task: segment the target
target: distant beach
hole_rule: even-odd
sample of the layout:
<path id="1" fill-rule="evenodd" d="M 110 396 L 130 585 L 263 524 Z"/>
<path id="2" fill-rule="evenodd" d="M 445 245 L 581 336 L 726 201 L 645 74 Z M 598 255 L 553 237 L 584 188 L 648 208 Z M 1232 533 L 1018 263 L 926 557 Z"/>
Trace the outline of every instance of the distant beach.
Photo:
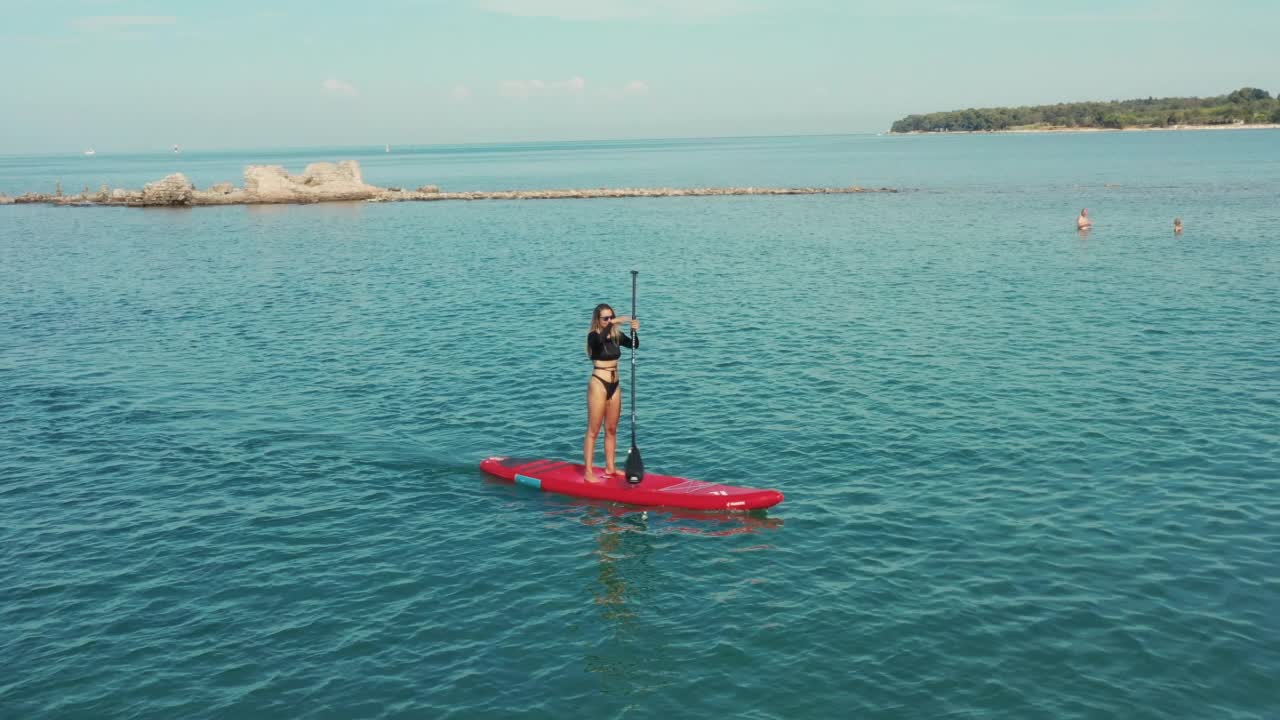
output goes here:
<path id="1" fill-rule="evenodd" d="M 1000 134 L 1032 134 L 1150 132 L 1179 131 L 1226 130 L 1280 129 L 1280 123 L 1263 123 L 1258 124 L 1176 125 L 1165 127 L 1136 127 L 1114 128 L 1086 127 L 1044 127 L 1014 128 L 999 130 L 960 130 L 948 131 L 944 130 L 928 131 L 888 132 L 892 135 L 925 135 Z"/>
<path id="2" fill-rule="evenodd" d="M 1126 100 L 1070 102 L 1031 106 L 970 108 L 909 115 L 892 123 L 889 131 L 895 133 L 972 131 L 977 132 L 1078 132 L 1105 130 L 1201 130 L 1271 128 L 1280 127 L 1280 102 L 1265 90 L 1253 87 L 1243 87 L 1220 96 L 1206 97 L 1138 98 Z"/>

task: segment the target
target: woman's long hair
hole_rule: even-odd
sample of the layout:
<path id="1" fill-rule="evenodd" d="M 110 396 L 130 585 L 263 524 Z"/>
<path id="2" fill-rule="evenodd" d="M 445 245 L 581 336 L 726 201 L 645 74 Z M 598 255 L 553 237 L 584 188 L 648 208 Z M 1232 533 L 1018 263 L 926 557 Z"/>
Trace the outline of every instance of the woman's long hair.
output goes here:
<path id="1" fill-rule="evenodd" d="M 616 314 L 611 306 L 605 303 L 601 303 L 594 308 L 591 324 L 588 333 L 595 332 L 600 333 L 604 326 L 600 319 L 602 312 L 607 310 L 612 315 L 616 316 Z M 620 331 L 615 323 L 610 326 L 609 339 L 613 342 L 618 343 Z M 586 353 L 590 358 L 590 345 L 588 341 L 586 348 Z"/>

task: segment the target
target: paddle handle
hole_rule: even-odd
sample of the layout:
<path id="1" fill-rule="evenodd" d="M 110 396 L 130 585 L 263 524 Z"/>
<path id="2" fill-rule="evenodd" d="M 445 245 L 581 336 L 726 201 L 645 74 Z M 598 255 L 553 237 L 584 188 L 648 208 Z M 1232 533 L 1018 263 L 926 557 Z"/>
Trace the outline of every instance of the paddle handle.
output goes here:
<path id="1" fill-rule="evenodd" d="M 636 386 L 636 343 L 637 331 L 632 327 L 631 334 L 632 343 L 631 352 L 631 380 L 630 384 L 631 400 L 630 405 L 631 423 L 630 421 L 632 447 L 636 446 L 635 398 Z M 636 313 L 637 283 L 638 271 L 632 270 L 632 300 L 631 317 L 634 322 L 637 318 Z"/>

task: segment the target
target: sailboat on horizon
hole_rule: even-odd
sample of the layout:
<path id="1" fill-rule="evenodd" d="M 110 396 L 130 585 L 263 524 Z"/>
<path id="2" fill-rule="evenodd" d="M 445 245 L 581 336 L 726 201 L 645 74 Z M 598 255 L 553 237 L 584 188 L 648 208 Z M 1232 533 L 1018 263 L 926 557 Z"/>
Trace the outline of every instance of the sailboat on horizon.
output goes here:
<path id="1" fill-rule="evenodd" d="M 93 147 L 90 147 L 83 151 L 84 156 L 92 156 L 97 154 Z"/>

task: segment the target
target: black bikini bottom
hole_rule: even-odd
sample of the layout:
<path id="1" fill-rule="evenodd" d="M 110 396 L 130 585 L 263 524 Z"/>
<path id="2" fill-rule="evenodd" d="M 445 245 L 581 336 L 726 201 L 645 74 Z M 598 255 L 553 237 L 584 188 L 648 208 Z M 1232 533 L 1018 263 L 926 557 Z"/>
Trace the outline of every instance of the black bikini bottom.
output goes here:
<path id="1" fill-rule="evenodd" d="M 606 391 L 606 400 L 611 399 L 619 387 L 619 383 L 616 379 L 611 382 L 606 381 L 595 374 L 593 369 L 592 378 L 600 382 L 604 387 Z M 615 368 L 596 368 L 596 370 L 604 370 L 612 373 L 615 378 L 617 377 Z"/>

